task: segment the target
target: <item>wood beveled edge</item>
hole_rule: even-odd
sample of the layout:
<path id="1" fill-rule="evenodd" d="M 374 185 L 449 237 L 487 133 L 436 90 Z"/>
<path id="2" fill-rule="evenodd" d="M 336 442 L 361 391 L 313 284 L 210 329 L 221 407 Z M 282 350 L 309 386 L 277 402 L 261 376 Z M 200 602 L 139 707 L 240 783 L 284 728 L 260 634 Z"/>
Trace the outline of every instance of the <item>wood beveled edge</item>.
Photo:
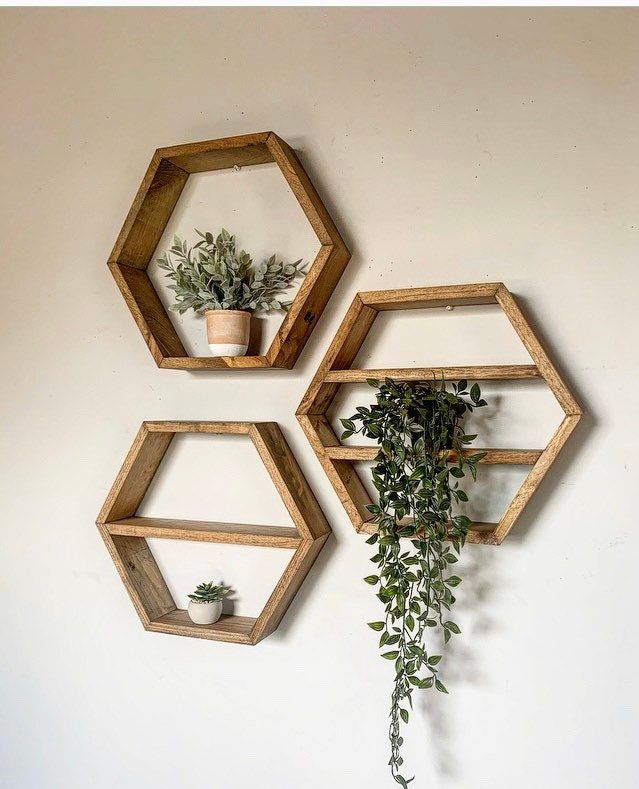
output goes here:
<path id="1" fill-rule="evenodd" d="M 144 421 L 143 426 L 149 432 L 174 433 L 199 433 L 222 434 L 244 434 L 248 435 L 252 427 L 256 423 L 252 422 L 216 421 Z"/>
<path id="2" fill-rule="evenodd" d="M 335 247 L 330 244 L 320 246 L 315 257 L 302 281 L 290 307 L 285 316 L 265 355 L 269 366 L 288 369 L 292 369 L 301 352 L 303 346 L 314 327 L 325 305 L 330 297 L 330 292 L 319 310 L 314 310 L 313 299 L 314 291 L 321 279 L 322 275 L 335 255 Z M 291 335 L 296 333 L 300 335 L 301 341 L 294 343 L 296 347 L 291 350 L 291 346 L 288 342 Z"/>
<path id="3" fill-rule="evenodd" d="M 300 161 L 295 151 L 281 138 L 272 131 L 266 141 L 266 145 L 317 237 L 321 245 L 330 245 L 348 250 L 333 220 L 320 197 L 314 185 Z"/>
<path id="4" fill-rule="evenodd" d="M 141 501 L 153 478 L 172 440 L 172 436 L 156 445 L 151 442 L 151 431 L 147 422 L 143 422 L 138 430 L 132 444 L 127 453 L 96 520 L 96 524 L 100 526 L 114 519 L 114 512 L 118 506 L 119 496 L 125 495 L 125 489 L 135 471 L 135 464 L 141 454 L 148 447 L 152 455 L 152 462 L 150 468 L 145 469 L 147 481 L 142 480 L 137 489 L 129 492 L 132 497 Z M 134 507 L 124 507 L 123 513 L 115 512 L 120 517 L 126 517 L 133 516 L 138 505 Z"/>
<path id="5" fill-rule="evenodd" d="M 292 369 L 321 316 L 350 258 L 350 253 L 331 244 L 320 246 L 283 320 L 266 353 L 267 364 L 274 368 Z"/>
<path id="6" fill-rule="evenodd" d="M 250 633 L 236 632 L 212 626 L 202 627 L 190 622 L 183 623 L 168 623 L 162 621 L 162 616 L 150 620 L 148 624 L 144 624 L 144 629 L 149 632 L 180 636 L 240 645 L 253 645 L 257 642 L 252 640 L 251 633 L 255 626 L 256 617 L 242 617 L 243 619 L 254 620 Z M 179 611 L 176 606 L 175 611 Z"/>
<path id="7" fill-rule="evenodd" d="M 338 445 L 339 441 L 325 415 L 296 415 L 299 422 L 326 475 L 349 518 L 354 528 L 359 531 L 367 513 L 366 507 L 371 501 L 366 489 L 351 462 L 331 459 L 325 450 L 326 444 Z"/>
<path id="8" fill-rule="evenodd" d="M 297 415 L 309 414 L 322 415 L 327 411 L 339 388 L 339 384 L 327 384 L 324 379 L 329 372 L 335 369 L 342 369 L 350 367 L 370 330 L 377 315 L 377 310 L 363 304 L 359 294 L 355 294 L 315 374 L 296 411 Z"/>
<path id="9" fill-rule="evenodd" d="M 133 605 L 142 625 L 145 629 L 150 620 L 150 617 L 139 594 L 135 590 L 131 588 L 126 570 L 106 525 L 98 520 L 96 525 L 127 594 Z"/>
<path id="10" fill-rule="evenodd" d="M 164 367 L 167 359 L 188 359 L 187 353 L 146 271 L 117 262 L 110 261 L 107 265 L 143 338 L 149 349 L 158 367 Z M 153 330 L 148 315 L 154 315 L 156 325 L 159 321 L 162 325 L 157 327 L 163 332 L 168 342 L 163 345 L 159 343 L 157 334 L 161 332 Z M 153 302 L 146 310 L 142 305 L 145 300 Z M 134 282 L 138 284 L 133 287 Z"/>
<path id="11" fill-rule="evenodd" d="M 278 423 L 253 423 L 248 433 L 262 461 L 302 540 L 314 540 L 331 533 L 331 528 L 291 449 L 286 441 Z"/>
<path id="12" fill-rule="evenodd" d="M 171 216 L 190 174 L 176 164 L 164 158 L 155 151 L 122 226 L 108 260 L 109 263 L 114 263 L 136 269 L 145 270 Z M 146 253 L 138 252 L 133 258 L 127 257 L 126 246 L 130 243 L 132 235 L 140 244 L 140 234 L 146 237 L 142 247 Z M 157 220 L 154 227 L 149 227 L 148 221 L 141 215 L 149 209 L 151 203 Z"/>
<path id="13" fill-rule="evenodd" d="M 251 643 L 256 644 L 276 630 L 285 614 L 311 569 L 316 559 L 332 532 L 330 531 L 315 538 L 309 538 L 303 539 L 284 571 L 263 609 L 257 618 L 250 635 Z"/>
<path id="14" fill-rule="evenodd" d="M 581 418 L 581 414 L 567 414 L 563 419 L 543 452 L 528 474 L 503 515 L 495 531 L 496 544 L 501 544 L 511 530 L 538 487 Z"/>
<path id="15" fill-rule="evenodd" d="M 251 370 L 273 368 L 265 354 L 239 357 L 214 357 L 164 356 L 158 366 L 164 369 L 193 370 Z"/>
<path id="16" fill-rule="evenodd" d="M 163 615 L 178 608 L 146 540 L 139 537 L 123 537 L 111 534 L 106 524 L 97 523 L 97 526 L 126 591 L 145 630 L 155 617 Z M 136 581 L 136 564 L 146 564 Z M 116 543 L 118 539 L 120 548 Z"/>
<path id="17" fill-rule="evenodd" d="M 269 136 L 274 133 L 270 131 L 260 132 L 219 138 L 169 146 L 158 148 L 155 152 L 155 156 L 165 159 L 171 160 L 172 157 L 203 153 L 221 149 L 238 148 L 262 144 L 266 144 Z"/>
<path id="18" fill-rule="evenodd" d="M 582 415 L 583 411 L 572 394 L 550 358 L 548 353 L 539 340 L 522 311 L 516 299 L 502 283 L 496 293 L 496 299 L 521 341 L 533 360 L 566 415 Z"/>
<path id="19" fill-rule="evenodd" d="M 378 310 L 385 309 L 406 309 L 414 302 L 443 302 L 454 305 L 461 304 L 465 305 L 497 303 L 496 294 L 503 283 L 495 282 L 491 283 L 475 283 L 454 285 L 432 286 L 419 288 L 394 289 L 358 292 L 358 295 L 363 304 Z"/>

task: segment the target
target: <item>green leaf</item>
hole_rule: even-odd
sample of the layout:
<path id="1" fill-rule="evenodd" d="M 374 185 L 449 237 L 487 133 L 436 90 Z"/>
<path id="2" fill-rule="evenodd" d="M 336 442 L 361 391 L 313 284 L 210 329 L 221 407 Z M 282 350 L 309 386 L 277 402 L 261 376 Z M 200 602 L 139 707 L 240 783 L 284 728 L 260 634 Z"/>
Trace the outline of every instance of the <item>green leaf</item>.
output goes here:
<path id="1" fill-rule="evenodd" d="M 449 586 L 455 587 L 459 585 L 462 581 L 462 579 L 457 576 L 450 576 L 449 578 L 445 580 L 445 583 Z"/>
<path id="2" fill-rule="evenodd" d="M 401 718 L 404 723 L 408 723 L 409 719 L 409 714 L 407 710 L 402 708 L 400 708 L 400 714 Z"/>
<path id="3" fill-rule="evenodd" d="M 456 634 L 460 634 L 461 632 L 460 628 L 458 626 L 455 622 L 451 621 L 448 621 L 444 623 L 444 627 L 452 632 Z"/>
<path id="4" fill-rule="evenodd" d="M 371 622 L 367 623 L 369 627 L 375 631 L 380 631 L 384 629 L 385 623 L 381 621 L 376 621 L 378 622 Z"/>
<path id="5" fill-rule="evenodd" d="M 379 576 L 375 575 L 366 576 L 363 580 L 368 584 L 372 585 L 376 585 L 380 581 Z"/>
<path id="6" fill-rule="evenodd" d="M 448 691 L 444 685 L 439 679 L 435 679 L 435 686 L 437 690 L 443 693 L 448 694 Z"/>
<path id="7" fill-rule="evenodd" d="M 382 654 L 382 657 L 388 660 L 394 660 L 398 657 L 399 653 L 399 651 L 390 651 Z"/>
<path id="8" fill-rule="evenodd" d="M 429 658 L 427 662 L 429 666 L 434 666 L 438 664 L 441 660 L 442 656 L 440 655 L 434 655 Z"/>

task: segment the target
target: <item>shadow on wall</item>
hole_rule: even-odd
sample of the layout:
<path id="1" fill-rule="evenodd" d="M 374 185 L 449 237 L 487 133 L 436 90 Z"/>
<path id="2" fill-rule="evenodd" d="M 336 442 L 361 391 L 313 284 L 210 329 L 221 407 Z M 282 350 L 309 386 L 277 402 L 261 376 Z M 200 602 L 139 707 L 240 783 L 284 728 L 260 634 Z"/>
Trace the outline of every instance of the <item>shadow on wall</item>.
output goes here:
<path id="1" fill-rule="evenodd" d="M 497 626 L 497 619 L 491 615 L 493 600 L 498 596 L 501 583 L 496 573 L 497 560 L 494 546 L 471 546 L 464 551 L 464 567 L 458 572 L 463 578 L 455 608 L 456 613 L 460 613 L 463 620 L 472 623 L 461 636 L 454 637 L 444 648 L 442 664 L 445 674 L 445 683 L 459 687 L 465 683 L 474 685 L 487 683 L 489 679 L 479 664 L 473 642 L 493 632 Z M 456 779 L 456 747 L 452 741 L 447 718 L 448 697 L 432 689 L 415 696 L 416 707 L 428 724 L 434 745 L 430 750 L 435 760 L 437 773 L 450 779 Z"/>

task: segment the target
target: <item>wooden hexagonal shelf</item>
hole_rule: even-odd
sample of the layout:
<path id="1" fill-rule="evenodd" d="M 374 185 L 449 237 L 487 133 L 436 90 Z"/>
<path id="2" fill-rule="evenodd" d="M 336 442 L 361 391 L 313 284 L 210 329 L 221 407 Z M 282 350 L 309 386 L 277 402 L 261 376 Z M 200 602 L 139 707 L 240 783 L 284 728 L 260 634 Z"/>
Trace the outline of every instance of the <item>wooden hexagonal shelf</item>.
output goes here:
<path id="1" fill-rule="evenodd" d="M 144 422 L 140 429 L 97 519 L 97 525 L 145 629 L 151 631 L 245 644 L 255 644 L 276 629 L 328 537 L 331 530 L 276 422 Z M 248 435 L 266 468 L 295 525 L 290 527 L 139 517 L 136 513 L 171 442 L 177 433 L 198 433 Z M 258 617 L 224 616 L 215 624 L 203 626 L 192 623 L 186 611 L 178 609 L 146 541 L 149 537 L 295 549 L 292 558 Z"/>
<path id="2" fill-rule="evenodd" d="M 350 254 L 328 212 L 292 148 L 272 131 L 157 149 L 154 155 L 108 261 L 109 268 L 158 366 L 164 368 L 197 370 L 217 369 L 292 368 L 326 305 L 350 258 Z M 157 246 L 190 174 L 264 163 L 276 163 L 319 241 L 320 247 L 274 339 L 264 355 L 236 357 L 189 357 L 146 271 Z"/>
<path id="3" fill-rule="evenodd" d="M 356 447 L 342 445 L 330 424 L 326 414 L 341 385 L 388 377 L 399 381 L 424 381 L 442 377 L 447 380 L 501 380 L 544 379 L 566 415 L 545 449 L 487 449 L 472 447 L 470 453 L 487 452 L 481 463 L 489 464 L 530 465 L 531 470 L 498 523 L 473 523 L 470 528 L 468 542 L 499 545 L 511 529 L 580 419 L 582 412 L 524 316 L 515 299 L 502 282 L 395 290 L 363 292 L 356 295 L 297 411 L 298 420 L 357 531 L 371 533 L 377 530 L 366 507 L 372 502 L 353 466 L 353 462 L 375 460 L 379 450 L 374 446 Z M 499 304 L 534 362 L 530 365 L 508 365 L 390 369 L 350 369 L 379 311 L 478 305 Z M 456 460 L 451 452 L 451 463 Z"/>

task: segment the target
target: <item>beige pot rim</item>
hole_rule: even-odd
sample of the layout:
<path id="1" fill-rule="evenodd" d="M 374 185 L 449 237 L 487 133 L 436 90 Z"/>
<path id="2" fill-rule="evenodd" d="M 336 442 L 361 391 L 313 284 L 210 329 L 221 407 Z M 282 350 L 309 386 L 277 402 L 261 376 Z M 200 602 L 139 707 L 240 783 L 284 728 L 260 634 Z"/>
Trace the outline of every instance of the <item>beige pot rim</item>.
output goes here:
<path id="1" fill-rule="evenodd" d="M 204 315 L 213 314 L 220 314 L 218 313 L 226 314 L 251 315 L 251 312 L 247 310 L 242 310 L 220 309 L 209 309 L 204 311 Z"/>

